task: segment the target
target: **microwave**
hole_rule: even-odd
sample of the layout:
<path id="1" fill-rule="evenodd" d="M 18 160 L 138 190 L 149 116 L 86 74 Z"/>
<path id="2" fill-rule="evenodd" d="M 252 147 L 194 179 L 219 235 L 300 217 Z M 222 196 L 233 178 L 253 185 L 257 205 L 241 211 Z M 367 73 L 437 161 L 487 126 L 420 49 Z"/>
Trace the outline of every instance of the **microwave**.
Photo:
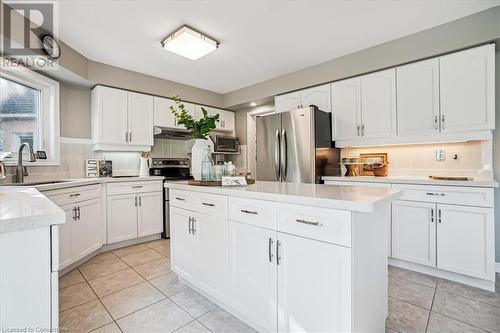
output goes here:
<path id="1" fill-rule="evenodd" d="M 215 137 L 214 144 L 214 151 L 217 152 L 235 153 L 239 153 L 239 141 L 237 137 L 225 136 L 216 135 Z"/>

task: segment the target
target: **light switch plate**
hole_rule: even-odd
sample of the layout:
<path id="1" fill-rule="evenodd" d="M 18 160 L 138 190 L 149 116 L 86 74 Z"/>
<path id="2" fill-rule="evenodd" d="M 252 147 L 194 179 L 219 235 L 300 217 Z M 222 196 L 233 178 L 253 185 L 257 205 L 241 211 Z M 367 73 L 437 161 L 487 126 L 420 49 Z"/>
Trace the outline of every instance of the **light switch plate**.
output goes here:
<path id="1" fill-rule="evenodd" d="M 445 150 L 436 150 L 436 161 L 444 161 L 445 159 Z"/>

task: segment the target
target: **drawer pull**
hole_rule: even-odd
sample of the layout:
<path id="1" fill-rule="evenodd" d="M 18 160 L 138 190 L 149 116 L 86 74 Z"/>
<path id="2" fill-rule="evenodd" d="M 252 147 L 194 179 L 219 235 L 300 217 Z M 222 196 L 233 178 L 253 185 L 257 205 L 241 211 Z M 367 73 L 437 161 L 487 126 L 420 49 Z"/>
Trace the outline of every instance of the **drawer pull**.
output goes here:
<path id="1" fill-rule="evenodd" d="M 70 194 L 69 197 L 77 197 L 81 195 L 80 193 L 76 193 L 74 194 Z"/>
<path id="2" fill-rule="evenodd" d="M 243 213 L 255 215 L 258 215 L 258 212 L 254 211 L 251 211 L 244 209 L 240 211 Z"/>
<path id="3" fill-rule="evenodd" d="M 302 219 L 296 219 L 296 222 L 304 224 L 317 226 L 321 226 L 323 225 L 319 222 L 309 221 Z"/>
<path id="4" fill-rule="evenodd" d="M 143 188 L 143 186 L 132 186 L 133 189 L 138 189 Z"/>
<path id="5" fill-rule="evenodd" d="M 184 198 L 176 197 L 175 198 L 175 199 L 181 201 L 185 201 L 185 199 Z"/>
<path id="6" fill-rule="evenodd" d="M 269 238 L 268 245 L 268 250 L 269 262 L 272 262 L 273 255 L 272 252 L 273 241 L 272 238 Z"/>
<path id="7" fill-rule="evenodd" d="M 437 193 L 431 192 L 427 192 L 426 195 L 433 196 L 445 196 L 445 194 L 443 193 Z"/>
<path id="8" fill-rule="evenodd" d="M 202 202 L 202 206 L 203 205 L 211 207 L 214 207 L 216 205 L 211 203 Z"/>

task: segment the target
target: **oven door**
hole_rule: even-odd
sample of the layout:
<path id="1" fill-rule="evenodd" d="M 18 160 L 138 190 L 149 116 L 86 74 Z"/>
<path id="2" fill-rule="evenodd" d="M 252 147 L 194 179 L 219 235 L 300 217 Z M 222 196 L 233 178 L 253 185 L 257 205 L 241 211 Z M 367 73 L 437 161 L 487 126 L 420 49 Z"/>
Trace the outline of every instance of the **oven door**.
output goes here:
<path id="1" fill-rule="evenodd" d="M 220 152 L 239 152 L 239 146 L 238 139 L 235 137 L 223 136 L 216 136 L 216 138 L 215 151 Z"/>

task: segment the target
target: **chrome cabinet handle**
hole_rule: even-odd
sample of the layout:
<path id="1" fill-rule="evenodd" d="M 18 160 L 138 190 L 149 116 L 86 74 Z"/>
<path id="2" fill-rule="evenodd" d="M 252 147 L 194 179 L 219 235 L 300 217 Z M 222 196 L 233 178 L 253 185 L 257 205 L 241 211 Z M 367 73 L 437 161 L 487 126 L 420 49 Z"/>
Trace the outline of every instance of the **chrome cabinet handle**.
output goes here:
<path id="1" fill-rule="evenodd" d="M 426 195 L 433 196 L 445 196 L 445 194 L 444 193 L 430 192 L 426 192 Z"/>
<path id="2" fill-rule="evenodd" d="M 133 189 L 138 189 L 143 188 L 143 186 L 132 186 Z"/>
<path id="3" fill-rule="evenodd" d="M 446 115 L 442 114 L 441 119 L 441 128 L 444 129 L 445 129 L 445 116 Z"/>
<path id="4" fill-rule="evenodd" d="M 431 208 L 431 223 L 435 222 L 434 221 L 434 210 L 435 209 Z"/>
<path id="5" fill-rule="evenodd" d="M 76 213 L 77 209 L 75 206 L 72 210 L 73 212 L 73 216 L 72 217 L 75 222 L 76 220 Z"/>
<path id="6" fill-rule="evenodd" d="M 361 136 L 363 136 L 364 138 L 365 134 L 365 126 L 363 123 L 361 126 Z"/>
<path id="7" fill-rule="evenodd" d="M 137 200 L 138 202 L 137 196 L 135 196 L 135 207 L 137 207 Z"/>
<path id="8" fill-rule="evenodd" d="M 309 225 L 317 226 L 321 226 L 323 225 L 319 222 L 312 221 L 308 221 L 303 219 L 296 219 L 296 222 Z"/>
<path id="9" fill-rule="evenodd" d="M 442 218 L 441 209 L 438 209 L 438 223 L 442 224 L 440 223 L 442 223 Z"/>
<path id="10" fill-rule="evenodd" d="M 131 144 L 132 140 L 132 132 L 129 132 L 129 141 Z"/>
<path id="11" fill-rule="evenodd" d="M 175 197 L 175 199 L 181 201 L 185 201 L 185 198 Z"/>
<path id="12" fill-rule="evenodd" d="M 281 141 L 280 136 L 280 132 L 277 128 L 275 135 L 274 160 L 275 168 L 275 172 L 276 178 L 279 182 L 280 178 L 280 153 Z"/>
<path id="13" fill-rule="evenodd" d="M 357 136 L 360 136 L 360 126 L 358 123 L 357 128 Z"/>
<path id="14" fill-rule="evenodd" d="M 436 114 L 434 117 L 434 126 L 437 131 L 438 129 L 438 117 Z"/>
<path id="15" fill-rule="evenodd" d="M 128 132 L 125 132 L 125 141 L 128 142 Z"/>
<path id="16" fill-rule="evenodd" d="M 272 254 L 272 248 L 273 242 L 272 238 L 269 238 L 268 245 L 268 250 L 269 262 L 272 262 L 273 255 Z"/>
<path id="17" fill-rule="evenodd" d="M 202 206 L 203 205 L 211 207 L 214 207 L 216 205 L 211 203 L 202 202 Z"/>
<path id="18" fill-rule="evenodd" d="M 281 156 L 282 160 L 281 171 L 281 179 L 282 181 L 286 181 L 287 169 L 287 137 L 286 130 L 284 129 L 282 130 L 281 139 Z"/>
<path id="19" fill-rule="evenodd" d="M 192 217 L 189 217 L 188 224 L 188 233 L 191 234 L 191 227 Z"/>
<path id="20" fill-rule="evenodd" d="M 142 207 L 142 197 L 141 196 L 137 197 L 139 198 L 139 206 Z"/>
<path id="21" fill-rule="evenodd" d="M 281 244 L 279 240 L 277 240 L 276 245 L 276 261 L 278 266 L 280 263 L 281 257 L 280 250 Z"/>
<path id="22" fill-rule="evenodd" d="M 242 213 L 250 214 L 254 215 L 258 215 L 258 212 L 254 211 L 251 211 L 244 209 L 239 211 L 243 212 Z"/>
<path id="23" fill-rule="evenodd" d="M 74 194 L 70 194 L 69 197 L 77 197 L 81 195 L 80 193 L 76 193 Z"/>
<path id="24" fill-rule="evenodd" d="M 196 220 L 193 216 L 192 221 L 192 231 L 193 235 L 196 234 L 196 226 L 195 228 L 196 224 Z"/>

